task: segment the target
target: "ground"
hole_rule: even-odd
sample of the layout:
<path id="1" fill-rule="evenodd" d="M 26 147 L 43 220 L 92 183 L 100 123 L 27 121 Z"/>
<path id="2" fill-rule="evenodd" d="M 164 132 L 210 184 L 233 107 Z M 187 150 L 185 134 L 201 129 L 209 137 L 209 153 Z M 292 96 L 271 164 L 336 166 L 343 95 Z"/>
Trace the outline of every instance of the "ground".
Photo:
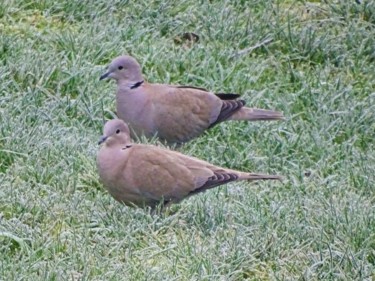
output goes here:
<path id="1" fill-rule="evenodd" d="M 374 1 L 223 1 L 154 1 L 2 0 L 0 8 L 0 280 L 371 280 L 375 278 L 375 6 Z M 198 86 L 217 92 L 238 93 L 251 106 L 284 111 L 286 121 L 257 123 L 229 122 L 218 125 L 203 136 L 180 148 L 181 152 L 227 167 L 241 170 L 281 174 L 284 182 L 240 183 L 229 184 L 188 199 L 176 206 L 171 214 L 152 215 L 149 210 L 123 206 L 110 197 L 99 181 L 95 162 L 103 122 L 114 116 L 114 84 L 98 80 L 112 58 L 122 54 L 130 54 L 138 59 L 148 81 Z M 200 37 L 198 42 L 182 42 L 183 32 L 193 32 Z"/>

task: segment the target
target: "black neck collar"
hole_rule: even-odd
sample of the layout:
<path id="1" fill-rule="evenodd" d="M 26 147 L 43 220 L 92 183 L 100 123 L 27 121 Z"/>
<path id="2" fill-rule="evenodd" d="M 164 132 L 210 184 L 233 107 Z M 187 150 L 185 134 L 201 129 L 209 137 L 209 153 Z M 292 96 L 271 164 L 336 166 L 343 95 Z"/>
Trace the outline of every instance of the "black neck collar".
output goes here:
<path id="1" fill-rule="evenodd" d="M 130 89 L 135 89 L 142 85 L 144 83 L 143 79 L 142 81 L 137 82 L 130 87 Z"/>

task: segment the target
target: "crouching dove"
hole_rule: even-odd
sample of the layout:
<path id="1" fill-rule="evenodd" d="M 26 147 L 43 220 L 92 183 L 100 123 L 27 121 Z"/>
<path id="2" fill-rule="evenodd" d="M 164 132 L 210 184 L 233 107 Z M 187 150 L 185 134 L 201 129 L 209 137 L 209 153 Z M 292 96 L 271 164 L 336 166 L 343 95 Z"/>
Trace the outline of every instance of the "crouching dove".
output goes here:
<path id="1" fill-rule="evenodd" d="M 280 180 L 280 176 L 254 173 L 247 173 L 215 166 L 196 158 L 187 156 L 177 152 L 151 145 L 131 143 L 128 126 L 121 119 L 114 119 L 106 123 L 104 127 L 104 135 L 98 143 L 102 145 L 97 157 L 97 165 L 101 181 L 112 196 L 118 201 L 130 206 L 134 205 L 139 207 L 148 206 L 153 208 L 160 204 L 165 206 L 179 202 L 183 199 L 207 190 L 233 181 L 246 180 L 250 181 L 261 180 Z"/>
<path id="2" fill-rule="evenodd" d="M 265 120 L 278 120 L 283 119 L 283 113 L 269 110 L 244 107 L 245 101 L 238 98 L 238 94 L 215 94 L 202 88 L 161 84 L 150 84 L 144 80 L 139 63 L 132 56 L 121 56 L 114 59 L 108 67 L 108 72 L 102 75 L 99 79 L 111 78 L 117 81 L 117 91 L 116 100 L 118 117 L 126 122 L 131 128 L 132 137 L 144 135 L 148 138 L 156 136 L 170 144 L 176 143 L 181 144 L 201 135 L 204 131 L 223 121 L 232 120 L 246 120 L 250 121 Z"/>

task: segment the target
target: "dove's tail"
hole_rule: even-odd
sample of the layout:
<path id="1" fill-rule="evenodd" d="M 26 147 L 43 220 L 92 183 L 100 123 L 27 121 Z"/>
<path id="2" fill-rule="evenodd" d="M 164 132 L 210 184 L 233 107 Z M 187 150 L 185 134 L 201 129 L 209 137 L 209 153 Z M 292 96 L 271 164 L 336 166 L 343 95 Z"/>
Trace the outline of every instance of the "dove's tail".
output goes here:
<path id="1" fill-rule="evenodd" d="M 260 109 L 254 108 L 242 107 L 241 109 L 237 111 L 226 120 L 242 120 L 255 121 L 276 120 L 280 120 L 284 119 L 283 113 L 281 112 L 269 110 Z"/>
<path id="2" fill-rule="evenodd" d="M 255 173 L 241 173 L 239 176 L 239 180 L 257 181 L 258 180 L 277 180 L 281 181 L 282 179 L 282 177 L 277 175 L 261 174 Z"/>

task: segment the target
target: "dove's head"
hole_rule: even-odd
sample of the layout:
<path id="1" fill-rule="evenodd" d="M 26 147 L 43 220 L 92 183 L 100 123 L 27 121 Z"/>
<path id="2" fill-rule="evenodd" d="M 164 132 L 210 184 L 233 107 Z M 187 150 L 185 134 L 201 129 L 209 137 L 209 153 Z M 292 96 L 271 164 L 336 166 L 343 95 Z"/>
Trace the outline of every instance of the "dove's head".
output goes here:
<path id="1" fill-rule="evenodd" d="M 108 146 L 116 145 L 120 145 L 125 146 L 131 144 L 130 135 L 130 131 L 128 126 L 123 120 L 119 119 L 112 119 L 114 120 L 107 121 L 105 125 L 104 124 L 103 135 L 99 141 L 99 145 L 103 143 L 104 143 Z"/>
<path id="2" fill-rule="evenodd" d="M 140 65 L 133 57 L 125 55 L 116 58 L 112 61 L 108 67 L 108 71 L 100 77 L 100 80 L 107 78 L 115 79 L 118 83 L 122 81 L 135 83 L 143 81 L 143 78 Z"/>

